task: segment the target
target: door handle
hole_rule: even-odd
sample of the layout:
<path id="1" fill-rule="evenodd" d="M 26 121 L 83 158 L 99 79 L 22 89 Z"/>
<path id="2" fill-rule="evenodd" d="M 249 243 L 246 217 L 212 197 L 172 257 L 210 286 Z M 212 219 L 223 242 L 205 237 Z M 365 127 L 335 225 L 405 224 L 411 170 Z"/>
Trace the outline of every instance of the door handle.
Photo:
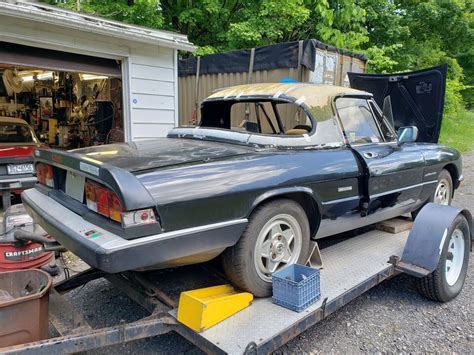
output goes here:
<path id="1" fill-rule="evenodd" d="M 375 152 L 372 152 L 368 151 L 363 153 L 364 157 L 368 159 L 376 158 L 379 155 Z"/>

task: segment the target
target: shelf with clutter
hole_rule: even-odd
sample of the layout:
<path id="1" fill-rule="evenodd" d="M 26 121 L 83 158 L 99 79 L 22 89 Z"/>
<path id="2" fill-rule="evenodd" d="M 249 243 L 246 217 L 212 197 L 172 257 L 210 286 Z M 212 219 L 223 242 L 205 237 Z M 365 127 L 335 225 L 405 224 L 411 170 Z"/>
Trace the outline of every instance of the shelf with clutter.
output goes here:
<path id="1" fill-rule="evenodd" d="M 38 137 L 43 143 L 55 148 L 64 149 L 73 149 L 83 147 L 120 142 L 124 141 L 123 128 L 122 97 L 122 83 L 120 78 L 96 74 L 68 72 L 4 65 L 0 64 L 0 117 L 17 117 L 23 119 L 32 126 Z"/>

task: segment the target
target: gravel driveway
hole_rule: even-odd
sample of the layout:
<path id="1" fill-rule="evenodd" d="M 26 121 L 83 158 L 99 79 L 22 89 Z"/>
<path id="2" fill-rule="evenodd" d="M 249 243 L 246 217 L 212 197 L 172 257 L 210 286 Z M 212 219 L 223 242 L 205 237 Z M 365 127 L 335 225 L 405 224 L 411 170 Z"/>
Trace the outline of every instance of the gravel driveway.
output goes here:
<path id="1" fill-rule="evenodd" d="M 427 300 L 417 293 L 413 279 L 404 275 L 400 275 L 379 285 L 333 314 L 323 321 L 286 344 L 279 352 L 345 353 L 350 352 L 445 352 L 474 353 L 474 305 L 472 298 L 474 287 L 474 260 L 471 258 L 467 280 L 462 293 L 454 300 L 445 305 Z M 121 320 L 130 321 L 136 320 L 147 315 L 145 311 L 106 281 L 99 279 L 69 294 L 74 305 L 85 313 L 88 321 L 94 327 L 99 327 L 116 324 Z M 199 353 L 198 349 L 175 333 L 100 350 L 92 353 L 102 354 L 107 353 L 183 353 L 188 352 Z M 464 155 L 464 169 L 465 181 L 455 197 L 455 204 L 474 210 L 474 152 Z"/>

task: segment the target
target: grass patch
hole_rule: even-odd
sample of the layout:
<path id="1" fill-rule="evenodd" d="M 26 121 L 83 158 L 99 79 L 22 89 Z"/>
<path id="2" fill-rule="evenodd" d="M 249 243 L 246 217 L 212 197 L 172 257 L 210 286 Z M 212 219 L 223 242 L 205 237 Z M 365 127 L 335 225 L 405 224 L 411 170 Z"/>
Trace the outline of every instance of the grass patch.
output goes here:
<path id="1" fill-rule="evenodd" d="M 453 147 L 462 152 L 465 152 L 474 149 L 474 111 L 463 111 L 457 114 L 444 116 L 443 120 L 440 138 L 440 143 Z"/>

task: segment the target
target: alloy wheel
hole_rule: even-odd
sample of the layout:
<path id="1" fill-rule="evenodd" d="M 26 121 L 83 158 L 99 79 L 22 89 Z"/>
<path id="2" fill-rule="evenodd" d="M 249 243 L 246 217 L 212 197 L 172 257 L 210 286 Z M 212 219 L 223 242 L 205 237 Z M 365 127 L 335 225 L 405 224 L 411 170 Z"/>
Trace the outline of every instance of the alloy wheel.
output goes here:
<path id="1" fill-rule="evenodd" d="M 295 218 L 287 214 L 279 214 L 270 219 L 264 226 L 258 236 L 255 247 L 254 260 L 258 276 L 267 282 L 271 282 L 271 274 L 289 264 L 295 263 L 299 258 L 302 247 L 302 233 L 300 225 Z"/>
<path id="2" fill-rule="evenodd" d="M 449 205 L 451 194 L 450 184 L 444 179 L 443 179 L 439 181 L 435 191 L 434 200 L 435 203 L 443 205 Z"/>

